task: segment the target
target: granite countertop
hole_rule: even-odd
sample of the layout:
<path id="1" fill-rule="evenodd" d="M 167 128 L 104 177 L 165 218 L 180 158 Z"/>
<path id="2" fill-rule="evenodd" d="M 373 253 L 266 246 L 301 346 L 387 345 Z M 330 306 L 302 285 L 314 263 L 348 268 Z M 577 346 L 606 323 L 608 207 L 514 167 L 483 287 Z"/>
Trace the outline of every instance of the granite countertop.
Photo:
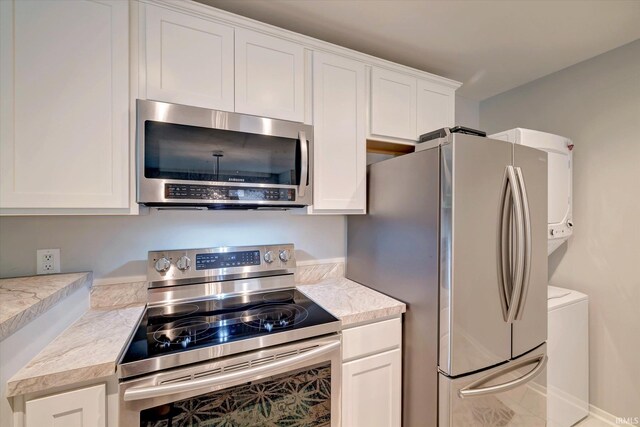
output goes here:
<path id="1" fill-rule="evenodd" d="M 83 286 L 91 286 L 93 273 L 87 272 L 80 273 L 45 275 L 4 279 L 0 279 L 0 342 L 39 316 L 61 300 Z"/>
<path id="2" fill-rule="evenodd" d="M 378 319 L 403 314 L 406 310 L 406 304 L 345 278 L 329 278 L 313 284 L 296 286 L 299 290 L 342 321 L 342 327 L 348 327 Z"/>
<path id="3" fill-rule="evenodd" d="M 30 362 L 8 381 L 7 392 L 8 397 L 34 392 L 44 391 L 52 388 L 76 383 L 87 380 L 96 380 L 115 375 L 117 360 L 144 310 L 145 305 L 137 303 L 128 306 L 97 308 L 91 309 L 80 319 L 52 342 Z M 377 319 L 398 315 L 406 311 L 405 304 L 345 278 L 328 278 L 313 284 L 297 285 L 298 289 L 341 320 L 344 328 Z"/>
<path id="4" fill-rule="evenodd" d="M 7 397 L 46 390 L 55 387 L 73 384 L 87 380 L 95 380 L 115 375 L 117 360 L 144 310 L 145 305 L 137 304 L 130 306 L 122 306 L 113 308 L 91 309 L 76 322 L 60 335 L 32 360 L 7 382 Z"/>

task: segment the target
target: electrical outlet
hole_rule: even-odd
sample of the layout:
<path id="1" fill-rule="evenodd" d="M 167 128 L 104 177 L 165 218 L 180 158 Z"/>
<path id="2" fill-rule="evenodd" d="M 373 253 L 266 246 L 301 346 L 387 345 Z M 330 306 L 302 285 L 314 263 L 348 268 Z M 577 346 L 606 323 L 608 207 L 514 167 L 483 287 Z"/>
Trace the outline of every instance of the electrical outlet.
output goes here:
<path id="1" fill-rule="evenodd" d="M 60 249 L 44 249 L 40 250 L 37 250 L 37 274 L 49 274 L 60 273 Z"/>

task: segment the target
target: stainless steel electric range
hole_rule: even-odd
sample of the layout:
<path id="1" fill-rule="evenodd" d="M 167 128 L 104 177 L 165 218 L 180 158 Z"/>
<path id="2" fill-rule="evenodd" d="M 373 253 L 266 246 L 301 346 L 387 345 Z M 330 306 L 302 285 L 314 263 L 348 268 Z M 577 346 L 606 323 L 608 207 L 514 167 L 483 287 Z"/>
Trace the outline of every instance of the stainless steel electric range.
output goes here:
<path id="1" fill-rule="evenodd" d="M 119 418 L 121 426 L 159 427 L 232 425 L 238 426 L 284 425 L 315 426 L 338 426 L 340 422 L 340 400 L 341 344 L 340 321 L 295 288 L 294 277 L 296 262 L 293 244 L 280 245 L 161 251 L 148 252 L 148 305 L 118 365 L 120 405 Z"/>

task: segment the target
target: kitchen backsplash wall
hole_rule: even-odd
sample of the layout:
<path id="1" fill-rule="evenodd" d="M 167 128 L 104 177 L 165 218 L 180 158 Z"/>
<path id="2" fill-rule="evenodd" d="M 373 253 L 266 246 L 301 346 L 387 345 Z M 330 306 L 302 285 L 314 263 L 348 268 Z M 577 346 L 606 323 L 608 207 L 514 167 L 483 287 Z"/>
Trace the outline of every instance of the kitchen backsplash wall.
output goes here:
<path id="1" fill-rule="evenodd" d="M 482 102 L 480 106 L 480 125 L 490 133 L 517 127 L 524 127 L 558 134 L 571 138 L 575 145 L 573 186 L 574 194 L 573 217 L 575 226 L 573 237 L 550 256 L 549 262 L 550 284 L 585 292 L 590 298 L 590 397 L 593 405 L 620 417 L 640 416 L 640 365 L 637 358 L 640 353 L 639 327 L 640 323 L 640 276 L 638 272 L 640 232 L 640 140 L 638 127 L 640 123 L 640 40 L 629 44 Z"/>
<path id="2" fill-rule="evenodd" d="M 287 211 L 220 211 L 212 212 L 190 211 L 151 211 L 148 215 L 134 216 L 100 216 L 0 217 L 0 278 L 36 274 L 36 249 L 61 248 L 61 272 L 92 270 L 96 279 L 114 279 L 145 275 L 148 250 L 279 243 L 295 243 L 298 261 L 341 258 L 345 256 L 346 221 L 344 216 L 315 216 L 297 215 Z"/>

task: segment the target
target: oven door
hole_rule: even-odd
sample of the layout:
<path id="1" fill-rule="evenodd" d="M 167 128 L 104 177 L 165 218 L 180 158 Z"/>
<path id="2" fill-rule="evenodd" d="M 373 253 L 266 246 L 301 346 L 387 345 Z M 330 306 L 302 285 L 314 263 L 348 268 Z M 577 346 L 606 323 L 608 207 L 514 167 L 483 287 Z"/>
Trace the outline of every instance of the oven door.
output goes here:
<path id="1" fill-rule="evenodd" d="M 119 425 L 130 427 L 216 426 L 221 425 L 245 426 L 282 425 L 327 426 L 340 427 L 341 341 L 340 333 L 322 338 L 313 339 L 221 359 L 123 382 L 119 386 L 120 405 Z"/>
<path id="2" fill-rule="evenodd" d="M 181 206 L 232 206 L 236 205 L 277 206 L 302 206 L 311 204 L 312 127 L 299 123 L 153 101 L 137 100 L 137 151 L 138 203 L 154 206 L 176 205 Z"/>

